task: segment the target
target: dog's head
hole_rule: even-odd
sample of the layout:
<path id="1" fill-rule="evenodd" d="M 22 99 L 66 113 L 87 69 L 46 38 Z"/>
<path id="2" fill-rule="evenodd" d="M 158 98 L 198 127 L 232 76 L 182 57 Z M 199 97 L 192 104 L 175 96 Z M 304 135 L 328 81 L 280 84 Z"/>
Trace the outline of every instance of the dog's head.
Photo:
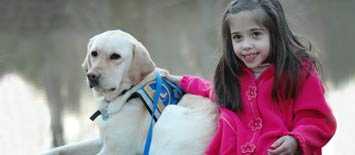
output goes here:
<path id="1" fill-rule="evenodd" d="M 86 57 L 82 65 L 86 72 L 87 80 L 95 95 L 98 96 L 102 96 L 109 100 L 121 93 L 123 90 L 127 89 L 141 81 L 146 75 L 154 71 L 155 65 L 145 47 L 131 35 L 119 30 L 114 30 L 112 31 L 108 31 L 97 35 L 91 38 L 88 44 Z"/>

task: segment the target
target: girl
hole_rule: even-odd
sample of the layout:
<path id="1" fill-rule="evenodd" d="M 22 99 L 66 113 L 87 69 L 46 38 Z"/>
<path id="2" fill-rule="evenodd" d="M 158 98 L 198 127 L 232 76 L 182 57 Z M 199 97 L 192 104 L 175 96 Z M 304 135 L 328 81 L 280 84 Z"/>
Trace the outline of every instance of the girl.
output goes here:
<path id="1" fill-rule="evenodd" d="M 321 154 L 321 148 L 328 142 L 335 132 L 336 123 L 331 111 L 324 98 L 324 89 L 319 77 L 315 59 L 308 54 L 306 49 L 289 29 L 281 4 L 278 0 L 234 0 L 227 7 L 223 17 L 222 30 L 222 50 L 223 54 L 219 61 L 215 71 L 213 85 L 208 81 L 196 76 L 169 76 L 170 79 L 178 83 L 182 89 L 188 93 L 208 97 L 218 103 L 220 115 L 216 132 L 205 153 L 213 155 L 220 154 L 230 155 L 238 154 L 275 155 L 302 154 L 306 155 Z"/>

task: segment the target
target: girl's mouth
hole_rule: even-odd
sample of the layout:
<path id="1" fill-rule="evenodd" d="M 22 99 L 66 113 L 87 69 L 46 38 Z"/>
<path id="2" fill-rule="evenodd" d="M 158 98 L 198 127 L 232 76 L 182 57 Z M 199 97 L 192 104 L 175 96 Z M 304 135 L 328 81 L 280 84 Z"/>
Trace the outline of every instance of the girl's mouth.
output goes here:
<path id="1" fill-rule="evenodd" d="M 254 53 L 250 53 L 242 55 L 244 60 L 248 63 L 250 63 L 254 61 L 257 56 L 258 56 L 259 52 L 252 52 Z"/>

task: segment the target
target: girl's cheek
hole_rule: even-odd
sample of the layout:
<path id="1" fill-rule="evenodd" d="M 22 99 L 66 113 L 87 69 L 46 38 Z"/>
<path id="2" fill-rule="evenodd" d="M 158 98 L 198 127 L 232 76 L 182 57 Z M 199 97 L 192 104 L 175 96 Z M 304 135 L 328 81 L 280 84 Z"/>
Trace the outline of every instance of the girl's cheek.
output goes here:
<path id="1" fill-rule="evenodd" d="M 240 50 L 236 49 L 234 49 L 234 52 L 237 57 L 241 56 L 240 55 Z"/>
<path id="2" fill-rule="evenodd" d="M 233 49 L 235 54 L 238 55 L 236 54 L 240 53 L 240 49 L 238 45 L 234 43 L 233 44 Z"/>

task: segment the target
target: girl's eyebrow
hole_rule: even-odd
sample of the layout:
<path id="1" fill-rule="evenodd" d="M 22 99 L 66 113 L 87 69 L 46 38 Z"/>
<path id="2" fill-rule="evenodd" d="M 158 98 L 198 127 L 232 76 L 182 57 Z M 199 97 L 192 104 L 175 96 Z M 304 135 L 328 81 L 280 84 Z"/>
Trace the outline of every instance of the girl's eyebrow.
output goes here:
<path id="1" fill-rule="evenodd" d="M 264 31 L 265 29 L 266 28 L 258 27 L 256 28 L 251 28 L 250 31 Z"/>
<path id="2" fill-rule="evenodd" d="M 231 33 L 232 35 L 239 34 L 241 33 L 237 31 L 238 32 L 233 32 Z"/>
<path id="3" fill-rule="evenodd" d="M 265 31 L 266 29 L 262 27 L 255 27 L 253 28 L 252 28 L 248 31 Z M 241 33 L 238 31 L 234 31 L 236 32 L 231 32 L 232 35 L 239 34 Z"/>

